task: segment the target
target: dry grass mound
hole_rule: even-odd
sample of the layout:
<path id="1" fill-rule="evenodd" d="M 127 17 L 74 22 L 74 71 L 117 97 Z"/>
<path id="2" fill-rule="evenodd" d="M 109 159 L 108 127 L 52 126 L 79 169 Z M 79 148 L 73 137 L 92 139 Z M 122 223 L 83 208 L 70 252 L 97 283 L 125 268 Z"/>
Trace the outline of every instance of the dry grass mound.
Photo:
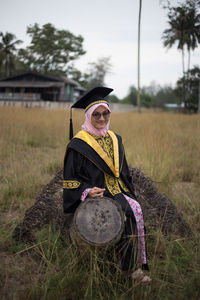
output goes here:
<path id="1" fill-rule="evenodd" d="M 13 238 L 17 241 L 31 242 L 35 241 L 34 231 L 41 229 L 48 224 L 53 223 L 55 227 L 61 230 L 62 234 L 66 234 L 66 232 L 69 227 L 72 220 L 72 215 L 67 216 L 63 213 L 62 202 L 62 171 L 61 169 L 57 171 L 55 176 L 42 190 L 36 197 L 34 205 L 27 210 L 24 217 L 23 222 L 16 227 L 13 233 Z M 132 179 L 133 181 L 138 202 L 140 203 L 143 210 L 144 218 L 148 225 L 160 229 L 165 234 L 174 233 L 183 237 L 191 233 L 190 228 L 183 218 L 181 214 L 173 203 L 165 195 L 160 193 L 155 186 L 153 181 L 145 176 L 143 172 L 138 168 L 130 168 Z"/>
<path id="2" fill-rule="evenodd" d="M 170 233 L 174 233 L 183 237 L 191 234 L 191 230 L 189 226 L 184 219 L 181 213 L 177 208 L 167 196 L 159 192 L 154 183 L 150 178 L 146 177 L 142 171 L 138 168 L 130 168 L 130 172 L 132 177 L 132 181 L 135 188 L 135 192 L 137 199 L 141 206 L 143 211 L 144 218 L 150 226 L 155 227 L 161 229 L 162 233 L 166 235 Z"/>

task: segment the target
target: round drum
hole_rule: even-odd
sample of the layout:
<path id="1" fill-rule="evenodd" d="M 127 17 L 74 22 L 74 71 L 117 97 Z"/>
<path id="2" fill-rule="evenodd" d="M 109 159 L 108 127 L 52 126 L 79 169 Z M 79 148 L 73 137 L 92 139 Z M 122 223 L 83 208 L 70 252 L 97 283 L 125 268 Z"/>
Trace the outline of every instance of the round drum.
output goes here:
<path id="1" fill-rule="evenodd" d="M 81 240 L 87 243 L 97 246 L 106 246 L 115 244 L 119 240 L 124 229 L 124 215 L 120 206 L 116 201 L 110 198 L 103 197 L 101 198 L 89 198 L 80 204 L 75 213 L 73 221 L 73 231 L 79 236 Z"/>

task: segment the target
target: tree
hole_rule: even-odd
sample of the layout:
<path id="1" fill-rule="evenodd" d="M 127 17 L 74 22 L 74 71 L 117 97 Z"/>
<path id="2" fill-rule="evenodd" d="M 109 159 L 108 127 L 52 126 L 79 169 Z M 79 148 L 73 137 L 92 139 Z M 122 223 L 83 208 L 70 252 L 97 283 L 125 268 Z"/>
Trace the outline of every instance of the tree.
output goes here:
<path id="1" fill-rule="evenodd" d="M 165 85 L 165 86 L 159 88 L 159 89 L 156 94 L 152 97 L 152 106 L 157 107 L 162 107 L 165 105 L 163 104 L 171 103 L 175 103 L 177 104 L 181 102 L 176 94 L 174 89 L 169 85 Z"/>
<path id="2" fill-rule="evenodd" d="M 116 95 L 112 94 L 113 95 L 108 95 L 108 97 L 107 98 L 109 103 L 120 103 L 120 100 Z"/>
<path id="3" fill-rule="evenodd" d="M 172 7 L 168 6 L 169 12 L 168 11 L 169 24 L 169 28 L 164 31 L 162 38 L 164 41 L 164 46 L 170 48 L 177 43 L 177 47 L 182 53 L 182 69 L 184 75 L 185 69 L 185 47 L 188 52 L 188 71 L 190 64 L 190 52 L 196 48 L 200 42 L 200 15 L 197 8 L 197 1 L 193 1 L 189 1 L 177 7 Z"/>
<path id="4" fill-rule="evenodd" d="M 3 76 L 10 76 L 12 71 L 15 69 L 15 62 L 17 50 L 16 46 L 23 42 L 21 40 L 17 40 L 15 35 L 11 33 L 7 32 L 4 35 L 3 32 L 0 32 L 0 71 L 1 69 L 0 75 Z"/>
<path id="5" fill-rule="evenodd" d="M 152 80 L 148 86 L 143 86 L 142 89 L 143 92 L 148 94 L 152 97 L 154 97 L 158 92 L 161 88 L 160 83 L 159 85 L 156 81 Z"/>
<path id="6" fill-rule="evenodd" d="M 198 12 L 199 4 L 200 2 L 196 0 L 188 0 L 187 3 L 188 7 L 187 24 L 188 22 L 187 26 L 186 39 L 187 37 L 186 45 L 188 53 L 188 65 L 187 70 L 188 72 L 190 68 L 190 64 L 191 50 L 194 51 L 194 49 L 198 47 L 198 45 L 200 42 L 200 13 Z"/>
<path id="7" fill-rule="evenodd" d="M 89 69 L 86 73 L 85 75 L 87 79 L 87 83 L 86 87 L 87 89 L 91 89 L 97 86 L 104 86 L 105 84 L 105 78 L 107 74 L 111 71 L 112 65 L 110 62 L 110 57 L 102 57 L 97 60 L 97 62 L 93 62 L 89 63 Z"/>
<path id="8" fill-rule="evenodd" d="M 148 108 L 151 107 L 152 107 L 152 98 L 149 94 L 145 93 L 142 92 L 141 95 L 141 105 Z"/>
<path id="9" fill-rule="evenodd" d="M 36 22 L 33 26 L 29 25 L 27 29 L 27 33 L 31 38 L 31 44 L 25 49 L 21 49 L 19 52 L 19 60 L 21 64 L 21 68 L 27 69 L 40 72 L 44 74 L 67 75 L 67 68 L 69 67 L 69 63 L 77 59 L 86 52 L 83 49 L 83 37 L 79 35 L 77 37 L 69 31 L 65 30 L 59 30 L 54 27 L 51 23 L 44 24 L 41 28 Z"/>
<path id="10" fill-rule="evenodd" d="M 154 82 L 152 82 L 149 86 L 145 86 L 141 87 L 141 106 L 150 107 L 162 107 L 166 103 L 180 103 L 180 99 L 179 98 L 176 94 L 174 89 L 172 87 L 167 85 L 162 87 L 163 86 L 158 85 Z M 132 104 L 136 106 L 137 104 L 137 90 L 134 85 L 129 88 L 129 90 L 128 95 L 120 101 L 122 102 L 120 103 L 125 103 Z"/>
<path id="11" fill-rule="evenodd" d="M 67 77 L 71 79 L 72 79 L 77 82 L 83 87 L 87 88 L 88 80 L 89 75 L 83 72 L 82 72 L 74 67 L 74 65 L 70 65 L 67 70 Z"/>
<path id="12" fill-rule="evenodd" d="M 182 92 L 183 90 L 183 99 L 185 103 L 187 102 L 188 92 L 188 88 L 185 84 L 189 82 L 185 76 L 185 49 L 187 49 L 188 55 L 188 60 L 187 75 L 190 67 L 190 58 L 191 50 L 193 50 L 197 47 L 200 42 L 200 15 L 198 11 L 198 0 L 189 0 L 177 7 L 171 7 L 168 2 L 168 10 L 169 8 L 168 16 L 169 20 L 168 22 L 170 26 L 169 28 L 165 30 L 162 37 L 164 41 L 164 46 L 170 48 L 176 43 L 178 44 L 177 48 L 182 51 L 182 58 L 183 82 L 184 86 Z"/>
<path id="13" fill-rule="evenodd" d="M 189 91 L 188 95 L 187 100 L 185 103 L 185 104 L 187 111 L 196 113 L 198 110 L 199 97 L 200 75 L 200 70 L 199 66 L 194 66 L 193 68 L 186 73 L 187 86 L 189 87 Z M 185 81 L 185 76 L 184 76 L 177 81 L 177 82 L 175 91 L 177 96 L 181 99 Z"/>
<path id="14" fill-rule="evenodd" d="M 122 99 L 121 103 L 125 103 L 134 105 L 135 107 L 137 104 L 137 90 L 135 86 L 131 86 L 129 89 L 128 95 L 124 98 Z"/>

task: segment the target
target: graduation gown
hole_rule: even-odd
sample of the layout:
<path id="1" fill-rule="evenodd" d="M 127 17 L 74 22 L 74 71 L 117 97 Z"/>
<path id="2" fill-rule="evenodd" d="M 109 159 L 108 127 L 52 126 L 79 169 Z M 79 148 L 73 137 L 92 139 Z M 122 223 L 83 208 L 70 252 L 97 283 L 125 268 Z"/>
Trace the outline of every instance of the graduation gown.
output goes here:
<path id="1" fill-rule="evenodd" d="M 64 162 L 63 198 L 64 213 L 74 213 L 76 209 L 81 202 L 81 196 L 86 189 L 95 187 L 105 188 L 104 196 L 115 199 L 121 206 L 126 215 L 125 228 L 120 241 L 116 248 L 121 259 L 121 268 L 125 271 L 129 271 L 134 268 L 137 260 L 137 251 L 132 242 L 131 235 L 137 235 L 137 229 L 135 217 L 124 195 L 136 199 L 133 185 L 126 159 L 121 137 L 110 130 L 103 140 L 97 141 L 99 137 L 95 137 L 82 129 L 69 143 L 67 147 Z M 143 264 L 143 269 L 148 269 L 148 264 Z"/>
<path id="2" fill-rule="evenodd" d="M 92 135 L 82 129 L 68 144 L 65 156 L 64 163 L 63 199 L 64 212 L 69 213 L 74 213 L 76 209 L 81 202 L 80 198 L 85 189 L 94 187 L 105 188 L 104 196 L 112 198 L 119 202 L 126 214 L 131 214 L 131 210 L 123 194 L 125 194 L 136 199 L 126 159 L 121 137 L 113 132 L 111 131 L 107 131 L 112 141 L 113 156 L 114 164 Z M 109 146 L 109 138 L 108 140 L 108 148 Z"/>

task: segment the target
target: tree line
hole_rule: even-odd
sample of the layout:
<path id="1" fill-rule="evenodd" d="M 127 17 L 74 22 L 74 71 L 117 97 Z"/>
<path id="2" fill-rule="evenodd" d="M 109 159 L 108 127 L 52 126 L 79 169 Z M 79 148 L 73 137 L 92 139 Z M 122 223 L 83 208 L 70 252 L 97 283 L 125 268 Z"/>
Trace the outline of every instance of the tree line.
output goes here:
<path id="1" fill-rule="evenodd" d="M 45 75 L 64 76 L 74 79 L 87 89 L 91 88 L 98 85 L 105 85 L 105 78 L 112 67 L 109 57 L 101 57 L 98 61 L 89 63 L 87 72 L 82 72 L 74 67 L 74 63 L 77 59 L 86 53 L 83 47 L 84 38 L 80 35 L 75 35 L 67 30 L 61 30 L 56 28 L 50 23 L 40 26 L 36 23 L 33 25 L 29 25 L 26 32 L 30 39 L 30 44 L 23 48 L 18 48 L 23 42 L 17 38 L 14 34 L 7 32 L 6 33 L 0 32 L 0 78 L 6 77 L 28 71 L 34 71 L 39 72 Z M 184 102 L 187 111 L 196 112 L 198 107 L 200 88 L 200 69 L 198 65 L 190 67 L 191 57 L 191 53 L 200 43 L 200 0 L 186 0 L 185 2 L 172 7 L 169 1 L 164 1 L 163 8 L 167 10 L 168 24 L 169 27 L 163 32 L 162 38 L 164 47 L 170 48 L 174 46 L 181 52 L 182 60 L 182 77 L 178 79 L 175 87 L 167 86 L 162 87 L 153 83 L 149 86 L 140 88 L 141 100 L 141 105 L 148 107 L 159 107 L 166 103 L 179 103 Z M 136 105 L 137 101 L 138 90 L 135 86 L 131 86 L 126 97 L 119 99 L 114 95 L 109 97 L 111 102 L 117 102 L 128 103 Z M 187 69 L 186 66 L 186 52 L 187 54 Z"/>
<path id="2" fill-rule="evenodd" d="M 162 86 L 153 81 L 149 84 L 151 85 L 141 87 L 140 92 L 141 107 L 152 108 L 164 108 L 166 104 L 176 104 L 180 106 L 183 104 L 183 77 L 178 80 L 175 87 L 173 87 L 170 85 L 166 85 Z M 190 91 L 189 98 L 187 99 L 188 103 L 187 108 L 183 110 L 186 112 L 196 113 L 198 111 L 199 87 L 200 72 L 200 68 L 196 66 L 189 71 Z M 116 95 L 110 95 L 109 98 L 110 102 L 117 103 L 122 103 L 131 104 L 137 107 L 137 102 L 138 90 L 133 84 L 129 89 L 127 95 L 120 100 Z"/>
<path id="3" fill-rule="evenodd" d="M 111 68 L 110 57 L 102 57 L 97 60 L 97 62 L 92 62 L 88 63 L 88 69 L 86 72 L 82 72 L 74 67 L 74 62 L 86 53 L 83 47 L 84 38 L 80 35 L 75 35 L 69 31 L 57 29 L 53 24 L 49 23 L 40 26 L 36 23 L 33 25 L 29 25 L 26 32 L 30 39 L 30 44 L 24 48 L 18 48 L 24 41 L 17 39 L 14 34 L 7 32 L 6 33 L 0 32 L 0 78 L 3 78 L 22 73 L 22 72 L 31 71 L 38 72 L 47 75 L 62 77 L 67 77 L 73 79 L 86 88 L 89 89 L 95 86 L 104 84 L 106 74 L 110 71 Z"/>

